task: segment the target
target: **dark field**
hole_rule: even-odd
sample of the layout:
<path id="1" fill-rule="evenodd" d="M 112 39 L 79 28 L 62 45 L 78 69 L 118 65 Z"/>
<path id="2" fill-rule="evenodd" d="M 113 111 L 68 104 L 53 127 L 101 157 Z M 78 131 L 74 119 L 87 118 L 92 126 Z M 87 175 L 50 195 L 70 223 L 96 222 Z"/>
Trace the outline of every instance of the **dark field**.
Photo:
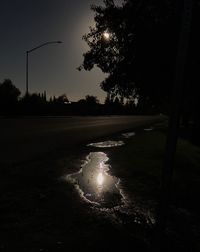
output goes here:
<path id="1" fill-rule="evenodd" d="M 22 251 L 26 252 L 49 251 L 129 251 L 155 251 L 156 235 L 154 228 L 156 219 L 156 210 L 159 197 L 160 178 L 165 140 L 165 134 L 163 126 L 157 125 L 153 131 L 145 132 L 143 128 L 161 120 L 160 116 L 155 118 L 135 117 L 107 117 L 105 118 L 72 118 L 24 119 L 20 120 L 14 119 L 2 120 L 1 126 L 5 133 L 1 135 L 1 174 L 0 178 L 1 196 L 0 202 L 1 220 L 1 232 L 0 245 L 1 251 Z M 181 139 L 179 142 L 173 187 L 173 193 L 169 219 L 166 246 L 166 251 L 199 251 L 199 208 L 196 203 L 199 193 L 199 171 L 200 149 Z M 129 203 L 127 207 L 121 207 L 110 209 L 96 207 L 92 204 L 82 200 L 72 184 L 66 182 L 64 178 L 67 174 L 78 171 L 90 151 L 103 151 L 109 156 L 110 173 L 121 179 L 121 187 L 127 196 Z M 126 140 L 124 146 L 108 149 L 85 147 L 90 141 L 116 139 L 120 138 L 120 132 L 126 132 L 132 130 L 136 130 L 136 136 Z M 25 125 L 23 120 L 27 120 Z"/>

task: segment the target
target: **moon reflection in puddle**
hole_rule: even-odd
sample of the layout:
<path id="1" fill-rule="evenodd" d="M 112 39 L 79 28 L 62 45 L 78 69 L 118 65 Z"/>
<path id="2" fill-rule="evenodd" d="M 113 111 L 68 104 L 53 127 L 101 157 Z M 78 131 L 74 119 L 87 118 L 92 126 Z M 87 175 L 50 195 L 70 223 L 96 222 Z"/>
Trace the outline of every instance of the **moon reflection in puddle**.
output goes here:
<path id="1" fill-rule="evenodd" d="M 77 173 L 71 174 L 67 176 L 67 179 L 76 185 L 77 188 L 81 193 L 84 198 L 89 201 L 97 204 L 102 207 L 106 207 L 110 208 L 116 206 L 121 205 L 123 197 L 118 187 L 119 179 L 115 177 L 108 174 L 109 169 L 109 165 L 107 164 L 108 158 L 106 154 L 102 152 L 91 152 L 87 157 L 85 164 L 82 166 L 81 170 Z"/>

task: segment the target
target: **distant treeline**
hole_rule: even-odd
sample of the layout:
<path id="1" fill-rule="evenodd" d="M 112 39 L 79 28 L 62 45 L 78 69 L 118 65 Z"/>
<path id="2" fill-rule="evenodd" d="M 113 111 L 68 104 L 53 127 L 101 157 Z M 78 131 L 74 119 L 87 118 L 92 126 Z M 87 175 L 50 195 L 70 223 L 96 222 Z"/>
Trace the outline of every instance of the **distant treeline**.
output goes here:
<path id="1" fill-rule="evenodd" d="M 167 110 L 159 109 L 155 109 L 155 107 L 151 106 L 149 101 L 144 99 L 134 100 L 135 99 L 124 100 L 114 97 L 107 96 L 103 104 L 100 103 L 96 96 L 88 95 L 83 99 L 76 102 L 69 101 L 67 95 L 63 94 L 57 97 L 54 96 L 47 99 L 46 92 L 41 93 L 27 94 L 22 97 L 19 89 L 15 87 L 10 79 L 5 79 L 0 85 L 0 115 L 8 117 L 32 115 L 41 116 L 71 116 L 75 115 L 80 116 L 95 115 L 93 116 L 104 115 L 150 115 L 163 113 L 167 115 L 168 114 Z M 194 98 L 194 103 L 183 103 L 181 119 L 182 124 L 181 131 L 181 135 L 190 139 L 195 143 L 199 145 L 200 143 L 200 106 L 193 106 L 197 103 Z"/>
<path id="2" fill-rule="evenodd" d="M 118 115 L 147 114 L 153 114 L 157 112 L 147 106 L 142 105 L 137 103 L 134 99 L 130 100 L 122 101 L 118 97 L 112 98 L 108 96 L 106 98 L 104 104 L 101 104 L 97 98 L 97 97 L 91 95 L 87 95 L 84 99 L 74 102 L 69 101 L 67 95 L 63 94 L 57 97 L 53 96 L 48 99 L 47 98 L 46 92 L 42 93 L 38 93 L 28 94 L 21 96 L 21 91 L 15 87 L 10 79 L 5 79 L 0 85 L 0 114 L 7 116 L 34 115 Z"/>

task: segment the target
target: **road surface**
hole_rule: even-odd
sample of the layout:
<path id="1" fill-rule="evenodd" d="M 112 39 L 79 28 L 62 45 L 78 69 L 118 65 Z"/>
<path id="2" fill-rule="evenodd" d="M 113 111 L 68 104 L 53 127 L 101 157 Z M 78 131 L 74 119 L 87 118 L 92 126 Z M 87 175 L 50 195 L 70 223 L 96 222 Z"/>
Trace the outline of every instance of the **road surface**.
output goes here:
<path id="1" fill-rule="evenodd" d="M 49 251 L 96 251 L 96 248 L 102 248 L 98 251 L 105 251 L 105 240 L 109 245 L 108 250 L 117 250 L 122 243 L 120 250 L 128 251 L 130 245 L 135 244 L 140 248 L 136 251 L 147 251 L 140 249 L 144 246 L 142 242 L 138 242 L 137 238 L 133 238 L 133 231 L 130 236 L 124 227 L 119 229 L 115 222 L 108 219 L 107 211 L 98 212 L 94 209 L 87 202 L 80 200 L 79 196 L 72 186 L 62 178 L 68 174 L 79 170 L 83 160 L 88 154 L 88 150 L 86 144 L 118 132 L 131 130 L 140 126 L 142 127 L 164 119 L 160 117 L 122 116 L 112 116 L 110 117 L 56 117 L 52 118 L 36 117 L 9 119 L 0 119 L 0 189 L 1 193 L 0 202 L 0 231 L 1 235 L 0 242 L 0 250 L 5 252 L 18 251 L 24 252 Z M 119 216 L 125 216 L 123 211 Z M 137 230 L 135 226 L 132 230 Z M 139 237 L 137 233 L 135 237 Z"/>
<path id="2" fill-rule="evenodd" d="M 103 137 L 122 131 L 133 129 L 139 126 L 143 126 L 163 119 L 161 116 L 104 116 L 100 117 L 32 117 L 8 119 L 0 119 L 0 127 L 1 131 L 0 138 L 0 163 L 9 163 L 22 162 L 40 157 L 45 154 L 53 152 L 58 148 L 62 148 L 68 150 L 79 148 L 80 146 L 98 138 Z"/>

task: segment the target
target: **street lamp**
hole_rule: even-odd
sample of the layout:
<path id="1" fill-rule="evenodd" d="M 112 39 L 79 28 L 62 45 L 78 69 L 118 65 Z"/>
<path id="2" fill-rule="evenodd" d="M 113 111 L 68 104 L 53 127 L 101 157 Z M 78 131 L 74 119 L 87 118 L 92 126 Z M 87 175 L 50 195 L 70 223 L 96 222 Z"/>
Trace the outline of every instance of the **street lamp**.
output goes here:
<path id="1" fill-rule="evenodd" d="M 44 46 L 51 44 L 59 44 L 63 42 L 61 41 L 51 41 L 44 43 L 27 51 L 26 52 L 26 95 L 28 95 L 29 91 L 28 79 L 29 75 L 29 53 L 30 53 Z"/>

